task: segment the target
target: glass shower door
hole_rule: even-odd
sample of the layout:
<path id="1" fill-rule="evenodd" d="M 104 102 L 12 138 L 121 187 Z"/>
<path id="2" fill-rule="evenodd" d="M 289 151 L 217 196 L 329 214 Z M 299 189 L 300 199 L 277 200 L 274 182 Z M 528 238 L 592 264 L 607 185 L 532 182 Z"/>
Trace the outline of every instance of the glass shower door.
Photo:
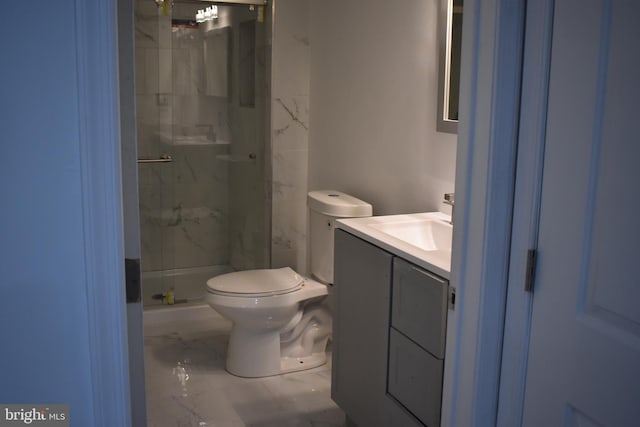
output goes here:
<path id="1" fill-rule="evenodd" d="M 171 290 L 177 303 L 203 301 L 206 279 L 230 271 L 270 267 L 270 194 L 267 177 L 270 173 L 268 154 L 270 35 L 264 6 L 217 4 L 218 18 L 197 24 L 195 17 L 198 10 L 210 6 L 211 2 L 173 1 L 170 8 L 152 8 L 154 1 L 137 0 L 136 30 L 139 152 L 141 156 L 171 156 L 170 164 L 140 164 L 140 187 L 143 290 L 146 306 L 164 301 L 151 299 Z"/>
<path id="2" fill-rule="evenodd" d="M 143 302 L 145 307 L 165 304 L 171 301 L 172 293 L 175 289 L 174 276 L 170 274 L 174 267 L 175 242 L 170 226 L 175 205 L 174 170 L 170 146 L 171 134 L 172 110 L 170 101 L 172 86 L 170 77 L 172 50 L 170 35 L 171 27 L 171 18 L 162 12 L 153 1 L 136 1 L 135 9 L 136 87 L 136 117 L 138 148 L 139 200 L 140 209 L 141 259 Z"/>

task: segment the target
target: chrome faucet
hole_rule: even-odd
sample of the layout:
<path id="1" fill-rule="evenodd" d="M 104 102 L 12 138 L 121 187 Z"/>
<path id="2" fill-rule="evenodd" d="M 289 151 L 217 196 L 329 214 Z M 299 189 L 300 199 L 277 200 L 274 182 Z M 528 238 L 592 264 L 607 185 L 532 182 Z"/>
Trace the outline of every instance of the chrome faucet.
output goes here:
<path id="1" fill-rule="evenodd" d="M 451 206 L 451 218 L 450 222 L 453 226 L 454 220 L 454 198 L 455 193 L 445 193 L 444 195 L 444 199 L 443 203 Z"/>

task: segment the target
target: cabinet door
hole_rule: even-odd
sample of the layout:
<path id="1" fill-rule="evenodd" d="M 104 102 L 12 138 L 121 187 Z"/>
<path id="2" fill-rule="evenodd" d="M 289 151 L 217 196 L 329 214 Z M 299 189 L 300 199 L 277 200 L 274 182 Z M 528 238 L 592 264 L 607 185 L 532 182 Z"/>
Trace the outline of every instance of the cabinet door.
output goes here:
<path id="1" fill-rule="evenodd" d="M 428 426 L 440 426 L 440 415 L 442 391 L 443 371 L 443 360 L 438 359 L 392 328 L 390 333 L 388 388 L 389 394 L 395 398 L 424 424 Z"/>
<path id="2" fill-rule="evenodd" d="M 332 398 L 357 425 L 371 427 L 381 425 L 384 415 L 386 384 L 388 338 L 392 261 L 392 255 L 368 243 L 341 230 L 336 230 L 335 239 L 335 250 L 334 291 L 336 295 L 333 328 Z"/>
<path id="3" fill-rule="evenodd" d="M 448 282 L 418 267 L 399 258 L 395 258 L 393 276 L 392 317 L 392 326 L 435 356 L 440 359 L 444 358 L 448 293 Z"/>

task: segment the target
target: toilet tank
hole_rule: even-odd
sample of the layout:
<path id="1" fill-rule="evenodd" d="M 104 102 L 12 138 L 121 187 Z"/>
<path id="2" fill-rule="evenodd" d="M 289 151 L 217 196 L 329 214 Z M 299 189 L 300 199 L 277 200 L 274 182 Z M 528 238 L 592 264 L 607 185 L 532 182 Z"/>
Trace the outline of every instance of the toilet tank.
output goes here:
<path id="1" fill-rule="evenodd" d="M 340 218 L 367 217 L 372 215 L 372 206 L 368 203 L 342 192 L 330 190 L 308 192 L 307 201 L 309 212 L 310 267 L 311 273 L 317 280 L 327 284 L 333 284 L 334 236 L 335 220 Z"/>

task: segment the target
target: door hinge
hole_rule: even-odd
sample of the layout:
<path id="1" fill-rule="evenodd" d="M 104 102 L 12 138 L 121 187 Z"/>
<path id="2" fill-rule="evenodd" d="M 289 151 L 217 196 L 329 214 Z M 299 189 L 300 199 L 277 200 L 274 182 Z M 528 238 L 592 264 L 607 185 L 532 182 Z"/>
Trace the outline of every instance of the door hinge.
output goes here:
<path id="1" fill-rule="evenodd" d="M 455 287 L 450 286 L 448 290 L 448 309 L 454 311 L 455 309 L 456 295 L 456 291 Z"/>
<path id="2" fill-rule="evenodd" d="M 141 301 L 141 288 L 140 265 L 140 259 L 125 259 L 125 273 L 126 295 L 127 303 L 136 303 Z"/>
<path id="3" fill-rule="evenodd" d="M 533 288 L 535 277 L 537 250 L 535 249 L 529 249 L 527 252 L 526 266 L 525 273 L 525 284 L 524 288 L 525 292 L 533 292 Z"/>

